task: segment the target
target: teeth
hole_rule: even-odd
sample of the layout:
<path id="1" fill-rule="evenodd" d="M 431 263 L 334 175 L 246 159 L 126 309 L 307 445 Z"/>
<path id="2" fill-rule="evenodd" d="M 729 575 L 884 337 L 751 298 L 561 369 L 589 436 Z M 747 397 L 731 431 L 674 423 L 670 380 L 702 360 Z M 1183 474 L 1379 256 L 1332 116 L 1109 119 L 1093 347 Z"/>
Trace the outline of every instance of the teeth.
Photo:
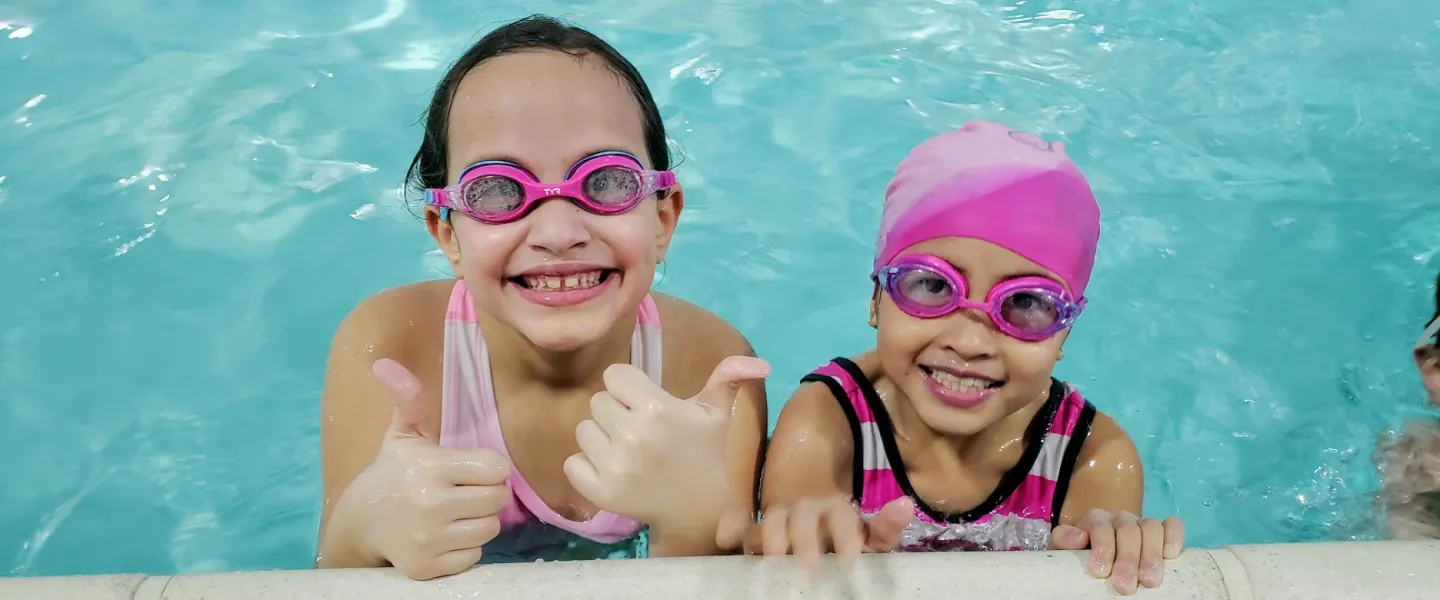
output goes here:
<path id="1" fill-rule="evenodd" d="M 561 276 L 539 275 L 525 275 L 524 279 L 528 287 L 535 290 L 558 291 L 569 291 L 589 288 L 598 285 L 603 272 L 598 270 L 589 272 Z"/>
<path id="2" fill-rule="evenodd" d="M 937 370 L 932 370 L 931 375 L 938 383 L 947 388 L 959 391 L 974 391 L 987 388 L 991 385 L 991 380 L 971 377 L 959 377 L 943 371 Z"/>

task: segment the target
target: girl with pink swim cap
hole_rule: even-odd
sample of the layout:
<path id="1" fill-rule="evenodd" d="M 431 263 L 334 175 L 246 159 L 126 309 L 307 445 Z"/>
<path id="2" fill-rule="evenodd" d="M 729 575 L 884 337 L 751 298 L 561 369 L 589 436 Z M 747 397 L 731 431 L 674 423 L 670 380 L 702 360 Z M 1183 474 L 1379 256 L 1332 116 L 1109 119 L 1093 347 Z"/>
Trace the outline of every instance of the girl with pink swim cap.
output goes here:
<path id="1" fill-rule="evenodd" d="M 832 550 L 846 558 L 862 552 L 910 551 L 1092 549 L 1088 571 L 1124 594 L 1161 584 L 1164 561 L 1181 553 L 1184 531 L 1179 519 L 1142 519 L 1143 469 L 1132 440 L 1112 418 L 1096 410 L 1074 387 L 1051 377 L 1070 327 L 1082 311 L 1099 235 L 1099 211 L 1090 187 L 1060 146 L 994 123 L 973 122 L 922 143 L 900 164 L 886 194 L 874 265 L 870 325 L 877 330 L 877 348 L 852 359 L 838 357 L 813 371 L 785 405 L 772 438 L 763 480 L 763 520 L 745 534 L 747 552 L 795 553 L 815 566 L 821 553 Z"/>

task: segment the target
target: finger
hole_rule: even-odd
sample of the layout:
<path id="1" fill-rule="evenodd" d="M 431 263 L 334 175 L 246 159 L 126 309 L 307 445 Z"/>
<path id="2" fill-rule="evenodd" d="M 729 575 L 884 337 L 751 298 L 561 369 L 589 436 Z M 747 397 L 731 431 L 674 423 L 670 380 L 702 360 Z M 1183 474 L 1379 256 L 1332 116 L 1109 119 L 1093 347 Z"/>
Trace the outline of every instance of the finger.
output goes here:
<path id="1" fill-rule="evenodd" d="M 616 396 L 607 391 L 601 391 L 592 396 L 590 404 L 591 418 L 610 439 L 617 439 L 622 438 L 631 412 Z"/>
<path id="2" fill-rule="evenodd" d="M 1112 516 L 1108 512 L 1096 510 L 1092 512 L 1083 525 L 1090 539 L 1091 556 L 1088 569 L 1092 576 L 1103 579 L 1109 577 L 1115 558 L 1115 534 Z"/>
<path id="3" fill-rule="evenodd" d="M 1163 548 L 1165 541 L 1165 533 L 1163 525 L 1157 520 L 1147 518 L 1139 521 L 1141 540 L 1139 564 L 1139 583 L 1149 588 L 1154 588 L 1159 586 L 1163 577 Z"/>
<path id="4" fill-rule="evenodd" d="M 759 549 L 759 529 L 753 517 L 748 511 L 741 509 L 735 509 L 725 512 L 717 526 L 716 543 L 721 550 L 740 550 L 746 554 L 752 554 Z"/>
<path id="5" fill-rule="evenodd" d="M 578 493 L 587 499 L 603 508 L 609 505 L 608 498 L 596 467 L 584 453 L 576 453 L 565 460 L 562 466 L 564 472 L 568 480 Z"/>
<path id="6" fill-rule="evenodd" d="M 1115 557 L 1110 576 L 1112 587 L 1123 596 L 1133 594 L 1137 589 L 1139 565 L 1142 540 L 1142 533 L 1135 515 L 1122 511 L 1115 523 L 1114 531 L 1115 539 Z"/>
<path id="7" fill-rule="evenodd" d="M 441 554 L 434 561 L 434 565 L 430 572 L 434 574 L 423 579 L 428 579 L 460 573 L 472 567 L 479 562 L 483 554 L 483 549 L 479 547 L 452 551 Z"/>
<path id="8" fill-rule="evenodd" d="M 820 505 L 816 502 L 807 500 L 798 504 L 791 512 L 788 531 L 792 551 L 804 569 L 813 574 L 819 571 L 821 556 L 825 551 L 823 545 L 829 540 L 822 540 L 823 514 Z"/>
<path id="9" fill-rule="evenodd" d="M 507 486 L 479 486 L 471 485 L 451 488 L 443 496 L 443 506 L 437 513 L 451 521 L 486 518 L 497 515 L 511 503 L 511 489 Z"/>
<path id="10" fill-rule="evenodd" d="M 1166 560 L 1178 558 L 1183 550 L 1185 534 L 1185 527 L 1182 521 L 1176 517 L 1170 517 L 1161 522 L 1165 532 L 1163 548 L 1163 555 Z"/>
<path id="11" fill-rule="evenodd" d="M 423 432 L 423 426 L 429 422 L 429 412 L 421 398 L 421 383 L 409 370 L 399 363 L 391 359 L 379 359 L 372 364 L 372 373 L 388 390 L 395 404 L 391 427 L 394 432 L 406 436 L 431 438 Z"/>
<path id="12" fill-rule="evenodd" d="M 440 550 L 445 551 L 465 550 L 479 548 L 494 539 L 501 532 L 501 524 L 498 517 L 491 516 L 482 518 L 463 519 L 451 522 L 444 528 Z"/>
<path id="13" fill-rule="evenodd" d="M 618 363 L 606 368 L 602 376 L 606 389 L 625 409 L 643 411 L 657 409 L 658 399 L 671 397 L 644 372 L 638 368 L 627 363 Z"/>
<path id="14" fill-rule="evenodd" d="M 691 399 L 721 411 L 728 416 L 731 412 L 736 398 L 742 385 L 748 381 L 761 380 L 769 376 L 771 369 L 767 362 L 759 358 L 746 356 L 731 356 L 722 361 L 713 371 L 703 390 Z"/>
<path id="15" fill-rule="evenodd" d="M 761 521 L 762 552 L 767 556 L 777 556 L 789 554 L 791 549 L 789 532 L 790 510 L 784 507 L 779 507 L 766 510 Z"/>
<path id="16" fill-rule="evenodd" d="M 470 485 L 479 486 L 502 485 L 510 476 L 511 466 L 508 460 L 497 452 L 489 450 L 438 448 L 436 453 L 427 461 L 450 484 L 460 486 Z"/>
<path id="17" fill-rule="evenodd" d="M 827 525 L 827 535 L 841 565 L 848 568 L 865 548 L 866 537 L 865 524 L 854 505 L 837 499 L 826 504 L 822 511 L 823 525 Z"/>
<path id="18" fill-rule="evenodd" d="M 576 440 L 581 451 L 596 468 L 598 474 L 606 465 L 613 467 L 616 452 L 611 438 L 594 420 L 584 420 L 576 427 Z"/>
<path id="19" fill-rule="evenodd" d="M 915 504 L 907 495 L 886 504 L 866 525 L 865 552 L 890 552 L 900 545 L 903 532 L 915 518 Z"/>
<path id="20" fill-rule="evenodd" d="M 1068 525 L 1059 525 L 1052 532 L 1049 544 L 1050 549 L 1057 550 L 1083 550 L 1089 545 L 1090 537 L 1086 531 L 1077 527 Z"/>

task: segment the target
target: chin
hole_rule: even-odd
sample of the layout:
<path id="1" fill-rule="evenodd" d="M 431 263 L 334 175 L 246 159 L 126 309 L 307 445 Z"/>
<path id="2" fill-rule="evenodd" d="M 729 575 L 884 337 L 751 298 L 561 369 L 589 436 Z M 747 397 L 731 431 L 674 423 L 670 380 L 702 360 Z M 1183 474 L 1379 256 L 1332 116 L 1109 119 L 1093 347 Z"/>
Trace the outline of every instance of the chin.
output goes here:
<path id="1" fill-rule="evenodd" d="M 511 291 L 506 310 L 511 326 L 537 348 L 551 353 L 568 353 L 580 351 L 604 339 L 627 314 L 626 307 L 630 305 L 627 291 L 617 280 L 612 287 L 594 297 L 573 305 L 549 306 L 535 302 Z"/>
<path id="2" fill-rule="evenodd" d="M 922 403 L 915 403 L 915 410 L 921 421 L 937 433 L 952 436 L 974 436 L 999 420 L 992 415 L 986 414 L 993 411 L 981 410 L 960 410 L 942 404 L 932 399 L 927 399 Z"/>
<path id="3" fill-rule="evenodd" d="M 588 311 L 588 314 L 578 315 L 555 314 L 542 316 L 532 315 L 522 315 L 513 322 L 516 330 L 532 344 L 543 351 L 555 353 L 569 353 L 579 351 L 596 343 L 606 336 L 614 322 L 613 316 L 606 311 Z"/>

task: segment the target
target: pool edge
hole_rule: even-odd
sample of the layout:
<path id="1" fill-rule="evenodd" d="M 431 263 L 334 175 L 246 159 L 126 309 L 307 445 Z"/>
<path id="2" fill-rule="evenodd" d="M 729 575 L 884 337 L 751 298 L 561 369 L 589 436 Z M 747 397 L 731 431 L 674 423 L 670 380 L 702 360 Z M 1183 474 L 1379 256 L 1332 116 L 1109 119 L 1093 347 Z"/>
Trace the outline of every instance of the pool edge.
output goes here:
<path id="1" fill-rule="evenodd" d="M 789 560 L 752 557 L 714 557 L 479 566 L 459 575 L 426 582 L 410 581 L 391 569 L 261 571 L 150 576 L 135 574 L 89 576 L 0 578 L 0 597 L 9 600 L 54 600 L 80 598 L 99 600 L 242 600 L 333 597 L 360 600 L 448 600 L 460 597 L 509 598 L 633 598 L 638 580 L 646 582 L 645 596 L 700 598 L 885 598 L 904 596 L 931 598 L 970 598 L 1025 597 L 1029 600 L 1080 600 L 1119 597 L 1106 583 L 1083 573 L 1084 552 L 1007 553 L 866 555 L 845 575 L 830 561 L 815 580 L 808 582 Z M 1268 544 L 1189 550 L 1168 564 L 1162 587 L 1140 590 L 1136 597 L 1184 600 L 1334 600 L 1371 597 L 1401 600 L 1433 597 L 1440 583 L 1440 541 L 1389 541 Z"/>

